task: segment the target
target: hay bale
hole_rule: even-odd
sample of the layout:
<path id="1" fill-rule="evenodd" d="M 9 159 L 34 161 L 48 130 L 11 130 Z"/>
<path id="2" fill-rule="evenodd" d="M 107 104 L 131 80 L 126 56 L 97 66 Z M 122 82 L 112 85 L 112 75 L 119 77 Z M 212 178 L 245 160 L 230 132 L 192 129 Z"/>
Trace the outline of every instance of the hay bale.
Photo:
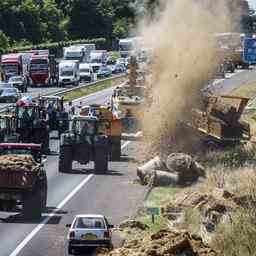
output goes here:
<path id="1" fill-rule="evenodd" d="M 28 156 L 12 155 L 2 155 L 4 156 L 0 156 L 0 171 L 7 171 L 5 172 L 14 171 L 19 171 L 23 172 L 25 171 L 29 172 L 32 171 L 36 171 L 39 164 L 34 160 L 32 156 Z"/>

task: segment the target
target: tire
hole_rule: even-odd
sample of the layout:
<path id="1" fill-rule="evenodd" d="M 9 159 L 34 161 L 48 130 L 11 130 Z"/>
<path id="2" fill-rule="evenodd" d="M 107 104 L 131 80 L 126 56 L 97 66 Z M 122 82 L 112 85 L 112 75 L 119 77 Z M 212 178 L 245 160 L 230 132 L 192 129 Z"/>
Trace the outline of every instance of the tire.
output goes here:
<path id="1" fill-rule="evenodd" d="M 102 137 L 100 137 L 99 140 L 95 146 L 94 165 L 95 173 L 99 174 L 106 173 L 107 173 L 108 169 L 108 163 L 109 153 L 108 144 L 108 139 L 104 136 Z"/>
<path id="2" fill-rule="evenodd" d="M 71 172 L 72 168 L 72 147 L 68 146 L 62 146 L 60 147 L 59 160 L 59 172 L 62 173 L 67 173 Z"/>
<path id="3" fill-rule="evenodd" d="M 73 247 L 69 246 L 68 247 L 68 255 L 73 255 Z"/>
<path id="4" fill-rule="evenodd" d="M 119 161 L 121 157 L 121 137 L 112 137 L 111 140 L 111 151 L 110 153 L 112 162 L 113 161 Z"/>
<path id="5" fill-rule="evenodd" d="M 32 192 L 28 192 L 24 195 L 23 202 L 22 214 L 25 219 L 39 219 L 41 218 L 43 209 L 42 208 L 43 203 L 42 202 L 42 194 L 41 187 L 36 184 L 35 187 L 35 188 Z"/>
<path id="6" fill-rule="evenodd" d="M 39 184 L 39 186 L 41 189 L 41 206 L 42 210 L 45 210 L 47 205 L 47 193 L 48 189 L 47 178 L 46 173 L 47 172 L 43 171 L 43 175 L 42 175 L 43 177 Z"/>

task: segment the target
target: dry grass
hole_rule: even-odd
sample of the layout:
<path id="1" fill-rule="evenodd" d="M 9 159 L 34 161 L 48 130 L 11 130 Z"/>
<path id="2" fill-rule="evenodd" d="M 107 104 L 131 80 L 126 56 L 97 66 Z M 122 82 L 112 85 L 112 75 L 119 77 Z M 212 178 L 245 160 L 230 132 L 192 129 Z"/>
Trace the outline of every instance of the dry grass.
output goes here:
<path id="1" fill-rule="evenodd" d="M 220 224 L 216 234 L 212 240 L 211 245 L 220 251 L 222 256 L 251 256 L 255 255 L 256 249 L 256 239 L 255 241 L 256 233 L 256 214 L 255 210 L 250 210 L 241 210 L 239 211 L 231 217 L 230 221 L 227 221 L 221 225 Z"/>
<path id="2" fill-rule="evenodd" d="M 252 82 L 252 83 L 243 84 L 243 85 L 237 88 L 232 91 L 232 95 L 235 95 L 245 97 L 252 97 L 256 95 L 256 82 Z"/>

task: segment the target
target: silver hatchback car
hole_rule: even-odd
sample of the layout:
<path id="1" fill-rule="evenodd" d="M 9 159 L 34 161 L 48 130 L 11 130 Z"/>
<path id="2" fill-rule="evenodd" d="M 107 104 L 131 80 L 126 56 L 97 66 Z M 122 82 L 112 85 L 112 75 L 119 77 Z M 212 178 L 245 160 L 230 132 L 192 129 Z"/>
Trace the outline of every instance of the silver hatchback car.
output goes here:
<path id="1" fill-rule="evenodd" d="M 72 223 L 65 226 L 70 228 L 67 236 L 68 242 L 68 254 L 72 254 L 78 249 L 89 247 L 105 247 L 112 248 L 112 241 L 111 230 L 114 226 L 109 224 L 105 216 L 101 215 L 89 214 L 84 215 L 76 215 Z"/>

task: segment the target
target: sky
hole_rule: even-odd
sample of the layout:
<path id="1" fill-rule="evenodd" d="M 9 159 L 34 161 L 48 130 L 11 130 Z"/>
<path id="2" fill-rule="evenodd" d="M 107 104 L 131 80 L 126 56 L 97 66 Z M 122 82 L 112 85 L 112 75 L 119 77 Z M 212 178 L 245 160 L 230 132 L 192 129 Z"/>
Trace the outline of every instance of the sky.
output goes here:
<path id="1" fill-rule="evenodd" d="M 248 1 L 251 7 L 252 6 L 256 11 L 256 0 L 248 0 Z"/>

